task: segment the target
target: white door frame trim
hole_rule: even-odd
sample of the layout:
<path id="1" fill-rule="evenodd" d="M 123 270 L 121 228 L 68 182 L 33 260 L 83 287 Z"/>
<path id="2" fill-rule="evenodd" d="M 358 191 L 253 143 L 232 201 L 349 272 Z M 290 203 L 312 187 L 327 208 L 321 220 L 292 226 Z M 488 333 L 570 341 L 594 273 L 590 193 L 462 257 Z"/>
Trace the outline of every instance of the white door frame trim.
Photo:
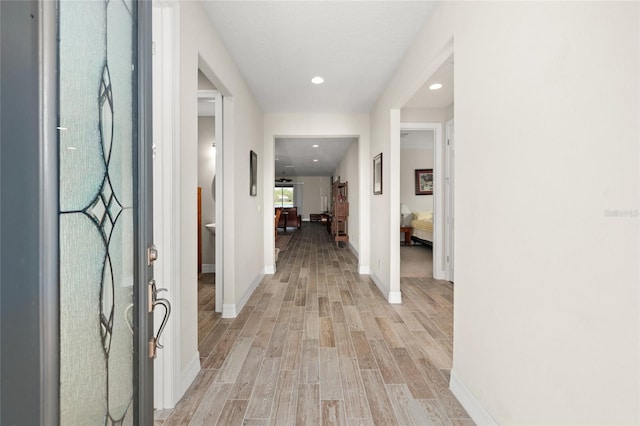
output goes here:
<path id="1" fill-rule="evenodd" d="M 223 140 L 223 95 L 217 90 L 202 90 L 198 89 L 197 94 L 198 100 L 205 100 L 210 99 L 215 102 L 215 123 L 214 136 L 216 152 L 216 165 L 214 175 L 216 179 L 216 200 L 214 200 L 215 211 L 216 229 L 214 242 L 215 244 L 215 266 L 216 282 L 220 283 L 224 283 L 224 273 L 223 269 L 224 261 L 223 240 L 224 242 L 224 227 L 223 202 L 224 194 L 222 189 L 224 181 L 223 164 L 224 143 Z M 224 290 L 224 285 L 215 285 L 215 312 L 223 312 Z"/>
<path id="2" fill-rule="evenodd" d="M 434 133 L 434 211 L 433 272 L 435 279 L 445 279 L 445 269 L 443 260 L 444 248 L 447 244 L 444 240 L 444 232 L 443 222 L 445 210 L 444 207 L 444 169 L 443 154 L 444 150 L 442 130 L 443 127 L 441 123 L 417 123 L 413 122 L 405 123 L 400 122 L 400 130 L 432 130 Z M 392 149 L 397 150 L 398 159 L 400 156 L 400 147 L 398 143 L 397 147 L 392 145 Z M 392 245 L 392 250 L 397 251 L 399 260 L 399 245 Z"/>
<path id="3" fill-rule="evenodd" d="M 179 175 L 180 177 L 180 152 L 179 111 L 178 105 L 179 95 L 179 8 L 177 2 L 159 1 L 153 3 L 153 94 L 154 98 L 153 125 L 154 155 L 154 241 L 159 250 L 159 257 L 154 266 L 154 274 L 159 288 L 165 288 L 169 291 L 163 296 L 169 299 L 172 305 L 172 314 L 165 328 L 162 338 L 165 348 L 159 351 L 154 367 L 154 407 L 158 409 L 173 408 L 183 393 L 182 389 L 180 325 L 180 263 L 179 236 L 180 210 L 174 207 L 179 204 L 180 196 Z M 156 328 L 161 318 L 161 314 L 156 314 L 154 319 Z"/>
<path id="4" fill-rule="evenodd" d="M 445 279 L 448 281 L 454 281 L 454 276 L 455 260 L 454 256 L 455 244 L 455 234 L 454 230 L 455 222 L 455 144 L 454 119 L 450 119 L 445 124 L 445 141 L 448 142 L 444 145 L 445 179 L 445 216 L 446 220 L 445 225 Z"/>

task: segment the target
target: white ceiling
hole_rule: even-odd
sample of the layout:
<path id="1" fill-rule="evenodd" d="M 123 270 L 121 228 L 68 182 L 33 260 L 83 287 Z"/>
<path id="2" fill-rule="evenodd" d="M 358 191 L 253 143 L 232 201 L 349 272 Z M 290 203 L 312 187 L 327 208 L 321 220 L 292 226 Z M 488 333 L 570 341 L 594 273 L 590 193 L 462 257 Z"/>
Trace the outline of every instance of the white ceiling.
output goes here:
<path id="1" fill-rule="evenodd" d="M 275 175 L 276 179 L 283 177 L 283 170 L 287 178 L 299 176 L 331 176 L 344 156 L 347 150 L 357 139 L 353 137 L 347 137 L 337 138 L 276 138 L 275 143 Z M 318 148 L 313 148 L 314 143 L 318 145 Z M 312 162 L 316 158 L 319 162 Z"/>
<path id="2" fill-rule="evenodd" d="M 404 108 L 447 108 L 454 102 L 454 64 L 453 57 L 450 57 L 433 75 L 425 84 L 404 106 Z M 443 85 L 442 89 L 434 90 L 430 90 L 429 86 L 434 83 L 439 83 Z"/>
<path id="3" fill-rule="evenodd" d="M 434 2 L 425 0 L 410 1 L 396 0 L 367 1 L 221 1 L 203 0 L 204 7 L 227 48 L 265 113 L 310 112 L 335 113 L 366 113 L 370 111 L 423 24 Z M 332 175 L 354 138 L 277 138 L 275 145 L 275 178 L 281 178 L 283 170 L 287 177 Z M 445 108 L 453 103 L 453 60 L 448 60 L 405 107 L 416 108 Z M 402 141 L 403 147 L 425 147 L 425 132 L 411 132 Z M 425 88 L 433 82 L 440 82 L 445 86 L 436 92 Z M 316 74 L 326 79 L 323 85 L 314 85 L 310 81 Z M 310 148 L 313 144 L 321 145 L 318 149 Z M 212 105 L 201 105 L 210 110 Z"/>
<path id="4" fill-rule="evenodd" d="M 204 6 L 227 49 L 242 73 L 265 113 L 310 112 L 339 113 L 369 112 L 420 29 L 435 2 L 423 0 L 417 1 L 203 1 Z M 325 84 L 315 86 L 309 82 L 316 74 L 325 78 Z"/>

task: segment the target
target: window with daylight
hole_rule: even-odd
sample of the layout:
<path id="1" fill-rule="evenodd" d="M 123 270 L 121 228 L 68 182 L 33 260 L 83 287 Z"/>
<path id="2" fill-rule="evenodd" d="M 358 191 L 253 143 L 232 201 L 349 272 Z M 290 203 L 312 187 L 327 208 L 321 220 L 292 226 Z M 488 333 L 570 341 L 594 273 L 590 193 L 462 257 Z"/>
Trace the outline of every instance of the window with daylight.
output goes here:
<path id="1" fill-rule="evenodd" d="M 276 186 L 274 189 L 274 207 L 280 207 L 285 208 L 294 206 L 294 186 Z"/>

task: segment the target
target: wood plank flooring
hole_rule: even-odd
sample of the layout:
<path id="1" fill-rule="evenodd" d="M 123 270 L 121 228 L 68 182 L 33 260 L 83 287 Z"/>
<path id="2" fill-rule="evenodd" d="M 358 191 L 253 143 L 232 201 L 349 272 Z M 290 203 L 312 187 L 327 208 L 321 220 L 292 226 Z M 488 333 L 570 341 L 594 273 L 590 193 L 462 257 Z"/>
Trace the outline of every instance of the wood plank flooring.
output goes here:
<path id="1" fill-rule="evenodd" d="M 265 277 L 236 319 L 223 319 L 213 311 L 214 286 L 204 283 L 199 284 L 199 347 L 202 369 L 195 381 L 173 411 L 156 416 L 156 425 L 366 425 L 473 425 L 472 421 L 448 388 L 452 354 L 453 316 L 453 288 L 450 283 L 426 278 L 401 278 L 403 305 L 389 305 L 369 277 L 357 274 L 357 260 L 346 247 L 336 247 L 321 224 L 309 223 L 296 233 L 279 257 L 276 274 Z"/>

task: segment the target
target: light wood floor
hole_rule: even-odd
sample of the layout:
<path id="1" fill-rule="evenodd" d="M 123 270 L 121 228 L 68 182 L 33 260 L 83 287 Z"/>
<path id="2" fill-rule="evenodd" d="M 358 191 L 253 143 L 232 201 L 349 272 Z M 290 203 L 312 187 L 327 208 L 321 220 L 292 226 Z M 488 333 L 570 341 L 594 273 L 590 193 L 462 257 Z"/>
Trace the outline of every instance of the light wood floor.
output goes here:
<path id="1" fill-rule="evenodd" d="M 199 285 L 199 348 L 203 370 L 173 411 L 156 420 L 157 425 L 294 425 L 334 424 L 339 425 L 473 425 L 468 415 L 448 389 L 452 352 L 452 317 L 453 289 L 449 283 L 428 278 L 405 278 L 401 280 L 403 305 L 389 305 L 369 277 L 357 274 L 357 260 L 347 248 L 338 248 L 330 240 L 325 228 L 319 224 L 310 224 L 295 236 L 280 255 L 276 274 L 265 277 L 236 319 L 221 319 L 213 310 L 213 285 Z"/>

